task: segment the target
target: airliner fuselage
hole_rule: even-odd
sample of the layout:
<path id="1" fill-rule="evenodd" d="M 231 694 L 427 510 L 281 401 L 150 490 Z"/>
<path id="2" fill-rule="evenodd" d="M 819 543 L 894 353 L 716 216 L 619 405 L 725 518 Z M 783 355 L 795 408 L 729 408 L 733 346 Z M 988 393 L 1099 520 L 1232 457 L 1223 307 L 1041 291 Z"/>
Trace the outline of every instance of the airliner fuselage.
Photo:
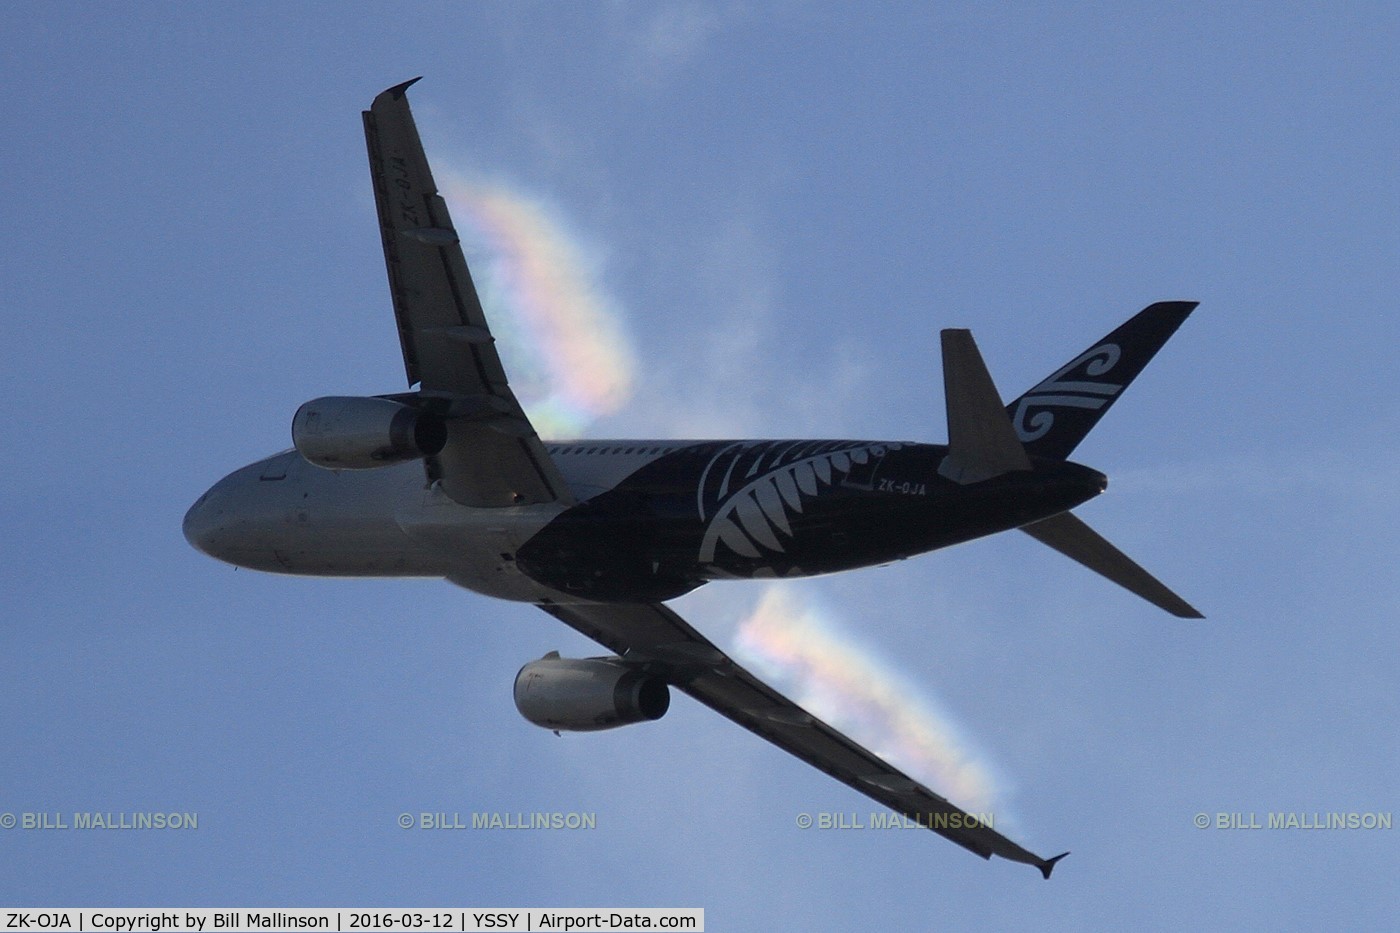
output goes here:
<path id="1" fill-rule="evenodd" d="M 669 600 L 714 579 L 800 577 L 887 563 L 948 545 L 1018 527 L 1065 511 L 1100 493 L 1107 482 L 1099 472 L 1066 461 L 1035 459 L 1033 470 L 1013 472 L 971 485 L 960 485 L 938 474 L 947 447 L 920 443 L 830 440 L 656 441 L 590 441 L 546 444 L 577 502 L 480 509 L 458 504 L 426 481 L 420 463 L 404 463 L 371 470 L 328 470 L 311 465 L 293 449 L 238 470 L 213 487 L 188 511 L 185 534 L 202 551 L 239 566 L 291 574 L 442 577 L 491 596 L 524 601 Z"/>

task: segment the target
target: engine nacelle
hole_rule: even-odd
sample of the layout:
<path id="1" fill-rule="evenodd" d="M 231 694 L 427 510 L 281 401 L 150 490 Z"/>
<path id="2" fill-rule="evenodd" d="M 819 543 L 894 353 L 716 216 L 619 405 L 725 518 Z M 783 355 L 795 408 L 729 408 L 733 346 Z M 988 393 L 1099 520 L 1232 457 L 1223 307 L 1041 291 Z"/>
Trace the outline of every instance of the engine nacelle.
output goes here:
<path id="1" fill-rule="evenodd" d="M 565 659 L 552 652 L 543 658 L 526 664 L 517 675 L 514 686 L 515 703 L 521 714 L 532 723 L 552 730 L 593 731 L 662 718 L 669 706 L 669 690 L 665 680 L 614 658 Z"/>
<path id="2" fill-rule="evenodd" d="M 306 403 L 297 410 L 292 423 L 293 443 L 300 454 L 313 465 L 329 469 L 369 469 L 435 455 L 445 447 L 447 436 L 446 423 L 437 415 L 387 399 L 372 397 L 322 397 Z"/>

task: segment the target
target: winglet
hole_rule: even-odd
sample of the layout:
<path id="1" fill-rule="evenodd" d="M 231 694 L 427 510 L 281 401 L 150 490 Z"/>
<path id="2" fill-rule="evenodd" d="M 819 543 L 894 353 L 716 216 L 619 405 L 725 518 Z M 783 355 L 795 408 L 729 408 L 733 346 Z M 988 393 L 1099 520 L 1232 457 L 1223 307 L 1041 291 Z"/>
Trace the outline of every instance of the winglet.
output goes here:
<path id="1" fill-rule="evenodd" d="M 1069 854 L 1069 851 L 1046 860 L 1041 861 L 1038 866 L 1043 876 L 1046 880 L 1050 879 L 1052 871 L 1056 863 Z"/>
<path id="2" fill-rule="evenodd" d="M 422 79 L 422 76 L 418 76 L 384 91 L 380 96 L 389 95 L 395 100 L 401 100 L 408 88 Z"/>

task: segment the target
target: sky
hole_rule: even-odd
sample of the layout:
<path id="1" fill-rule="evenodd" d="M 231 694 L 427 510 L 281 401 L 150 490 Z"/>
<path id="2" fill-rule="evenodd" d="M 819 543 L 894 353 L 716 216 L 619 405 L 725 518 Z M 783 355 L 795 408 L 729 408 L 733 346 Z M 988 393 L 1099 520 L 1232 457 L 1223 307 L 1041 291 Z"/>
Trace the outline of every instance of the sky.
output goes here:
<path id="1" fill-rule="evenodd" d="M 1 405 L 12 451 L 0 497 L 0 813 L 192 812 L 193 831 L 0 830 L 0 906 L 703 906 L 709 929 L 1379 928 L 1399 914 L 1400 830 L 1225 829 L 1216 815 L 1400 811 L 1400 574 L 1400 384 L 1395 373 L 1400 285 L 1400 15 L 1391 5 L 1043 4 L 605 3 L 599 4 L 50 4 L 0 5 L 5 155 Z M 558 387 L 570 431 L 593 437 L 839 437 L 943 441 L 939 328 L 970 327 L 1003 394 L 1013 398 L 1151 301 L 1188 298 L 1201 306 L 1074 456 L 1110 475 L 1110 491 L 1077 513 L 1206 613 L 1204 623 L 1170 618 L 1021 535 L 1002 535 L 880 568 L 788 584 L 716 583 L 674 603 L 694 626 L 804 697 L 824 698 L 802 675 L 855 670 L 887 687 L 852 735 L 896 755 L 900 736 L 933 730 L 988 783 L 1001 829 L 1042 856 L 1071 851 L 1048 884 L 1026 866 L 980 859 L 924 830 L 799 829 L 799 814 L 870 815 L 871 802 L 679 695 L 663 721 L 559 739 L 519 717 L 509 693 L 519 665 L 552 650 L 583 657 L 596 647 L 530 606 L 497 602 L 434 580 L 324 580 L 238 572 L 191 549 L 179 533 L 184 510 L 224 473 L 287 446 L 291 414 L 307 398 L 404 390 L 358 116 L 379 90 L 421 74 L 410 99 L 438 178 L 498 193 L 555 240 L 565 319 L 590 321 L 607 355 L 548 366 L 553 323 L 511 324 L 510 280 L 490 293 L 486 313 L 512 344 L 506 361 L 541 359 L 542 405 Z M 402 830 L 397 817 L 422 812 L 590 813 L 594 827 L 576 831 Z M 753 629 L 777 599 L 824 658 L 782 658 Z M 608 377 L 591 407 L 568 393 L 590 365 Z M 474 267 L 493 261 L 488 236 L 468 251 Z"/>

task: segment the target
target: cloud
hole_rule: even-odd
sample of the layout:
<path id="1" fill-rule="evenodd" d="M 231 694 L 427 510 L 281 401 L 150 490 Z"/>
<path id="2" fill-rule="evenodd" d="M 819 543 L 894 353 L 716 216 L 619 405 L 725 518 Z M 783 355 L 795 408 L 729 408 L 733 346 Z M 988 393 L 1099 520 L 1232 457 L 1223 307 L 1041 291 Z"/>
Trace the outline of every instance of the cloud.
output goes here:
<path id="1" fill-rule="evenodd" d="M 733 15 L 734 7 L 722 8 L 712 4 L 674 2 L 650 5 L 619 4 L 612 8 L 619 21 L 619 27 L 626 50 L 626 70 L 638 84 L 649 89 L 660 88 L 702 58 L 706 47 L 724 28 L 726 15 Z M 643 18 L 639 23 L 632 18 L 638 11 Z"/>
<path id="2" fill-rule="evenodd" d="M 996 771 L 975 749 L 951 715 L 932 697 L 844 631 L 834 616 L 799 596 L 797 589 L 785 584 L 769 584 L 754 611 L 741 623 L 736 640 L 739 657 L 812 714 L 855 738 L 938 793 L 972 812 L 994 813 L 999 822 L 1010 818 Z"/>
<path id="3" fill-rule="evenodd" d="M 537 429 L 551 440 L 577 437 L 596 419 L 619 411 L 632 397 L 635 363 L 620 304 L 601 287 L 601 262 L 582 236 L 572 233 L 560 210 L 541 197 L 509 183 L 481 181 L 459 173 L 444 173 L 443 194 L 460 232 L 483 306 L 487 311 L 511 384 Z"/>

